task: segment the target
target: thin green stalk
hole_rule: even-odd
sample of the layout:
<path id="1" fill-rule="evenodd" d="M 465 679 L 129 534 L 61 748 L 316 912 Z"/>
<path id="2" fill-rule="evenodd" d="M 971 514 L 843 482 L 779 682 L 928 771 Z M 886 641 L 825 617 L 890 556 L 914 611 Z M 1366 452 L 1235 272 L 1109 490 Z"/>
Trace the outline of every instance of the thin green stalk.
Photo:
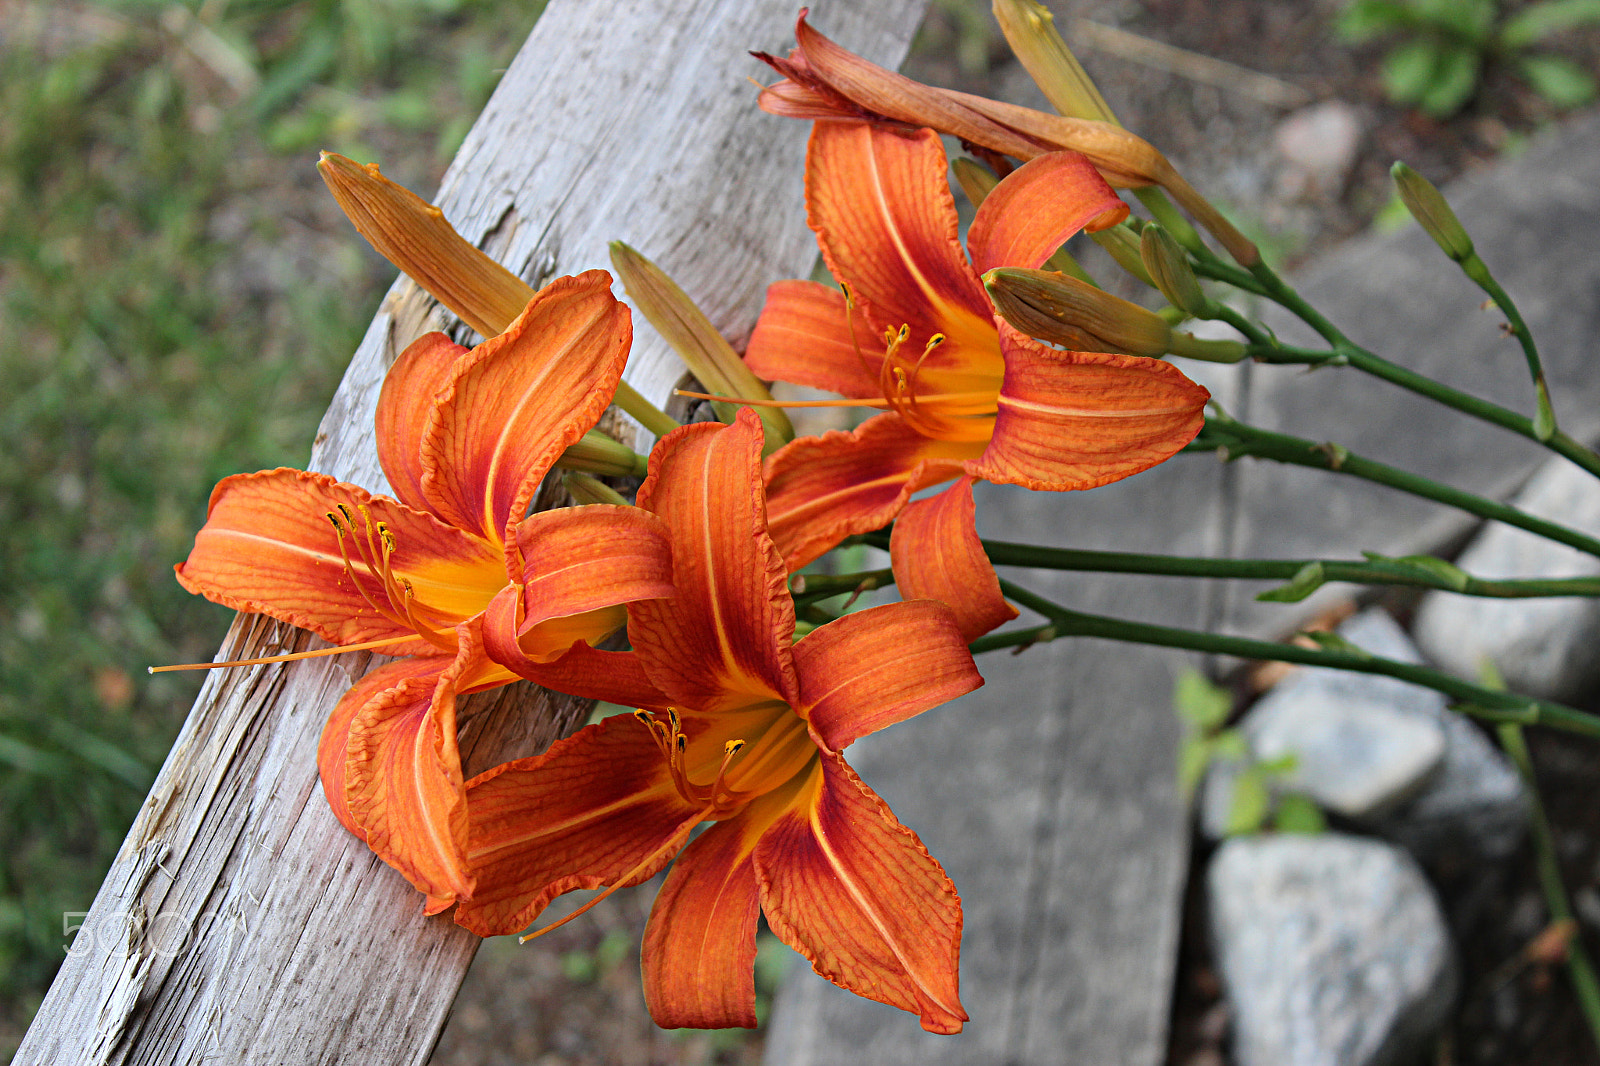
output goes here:
<path id="1" fill-rule="evenodd" d="M 1056 570 L 1144 574 L 1166 576 L 1289 581 L 1310 567 L 1319 567 L 1322 580 L 1438 589 L 1473 596 L 1503 598 L 1524 598 L 1565 596 L 1600 597 L 1600 577 L 1512 580 L 1486 580 L 1459 573 L 1459 577 L 1427 568 L 1438 559 L 1418 563 L 1410 560 L 1373 558 L 1365 562 L 1330 560 L 1224 559 L 1052 548 L 990 540 L 982 540 L 982 546 L 993 564 Z"/>
<path id="2" fill-rule="evenodd" d="M 1493 690 L 1422 666 L 1376 657 L 1351 646 L 1310 648 L 1123 620 L 1072 611 L 1002 578 L 1000 585 L 1004 596 L 1048 618 L 1048 625 L 983 637 L 969 645 L 975 653 L 1073 635 L 1184 649 L 1249 659 L 1281 661 L 1388 676 L 1442 692 L 1460 705 L 1459 710 L 1490 722 L 1545 725 L 1588 736 L 1600 737 L 1600 717 L 1548 700 Z"/>
<path id="3" fill-rule="evenodd" d="M 858 594 L 895 584 L 892 570 L 885 569 L 836 575 L 822 574 L 795 574 L 790 579 L 791 592 L 797 604 L 810 604 L 843 594 Z M 884 547 L 888 543 L 885 536 Z"/>
<path id="4" fill-rule="evenodd" d="M 1463 272 L 1494 300 L 1495 304 L 1505 315 L 1513 333 L 1523 350 L 1532 381 L 1535 387 L 1538 414 L 1534 422 L 1534 430 L 1538 440 L 1547 441 L 1556 433 L 1555 416 L 1550 402 L 1547 382 L 1532 334 L 1512 299 L 1493 277 L 1479 256 L 1474 252 L 1460 264 Z"/>
<path id="5" fill-rule="evenodd" d="M 1324 365 L 1342 360 L 1355 368 L 1537 442 L 1600 477 L 1600 455 L 1554 427 L 1553 415 L 1532 419 L 1392 363 L 1354 343 L 1264 263 L 1257 263 L 1249 271 L 1262 294 L 1296 315 L 1332 345 L 1333 353 L 1313 353 L 1280 345 L 1271 345 L 1283 353 L 1311 357 L 1272 359 L 1270 350 L 1258 353 L 1258 358 L 1271 362 L 1311 362 Z M 1522 342 L 1543 404 L 1548 408 L 1548 393 L 1528 329 L 1513 305 L 1502 306 Z M 1492 296 L 1505 293 L 1486 272 L 1472 278 Z"/>
<path id="6" fill-rule="evenodd" d="M 1336 472 L 1381 484 L 1485 518 L 1503 522 L 1600 557 L 1600 541 L 1507 505 L 1353 454 L 1340 445 L 1303 439 L 1256 428 L 1223 416 L 1208 419 L 1199 436 L 1185 449 L 1192 451 L 1226 450 L 1228 457 L 1249 456 Z"/>
<path id="7" fill-rule="evenodd" d="M 613 401 L 618 408 L 635 418 L 648 430 L 658 438 L 664 436 L 680 426 L 678 422 L 669 417 L 625 381 L 619 381 L 615 392 Z"/>
<path id="8" fill-rule="evenodd" d="M 1503 723 L 1497 728 L 1502 745 L 1522 776 L 1529 797 L 1529 820 L 1538 876 L 1552 921 L 1574 921 L 1573 912 L 1559 866 L 1554 836 L 1543 806 L 1530 753 L 1521 727 L 1514 723 Z M 1575 994 L 1596 1043 L 1600 1047 L 1600 984 L 1594 964 L 1583 944 L 1581 932 L 1575 930 L 1567 946 L 1566 959 Z"/>

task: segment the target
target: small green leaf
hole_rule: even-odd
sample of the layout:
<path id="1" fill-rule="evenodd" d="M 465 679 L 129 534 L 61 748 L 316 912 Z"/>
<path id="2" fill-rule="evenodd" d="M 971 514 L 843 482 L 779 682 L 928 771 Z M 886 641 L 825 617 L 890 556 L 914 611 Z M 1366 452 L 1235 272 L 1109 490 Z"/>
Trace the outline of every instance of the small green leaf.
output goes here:
<path id="1" fill-rule="evenodd" d="M 1600 0 L 1546 0 L 1546 2 L 1531 4 L 1507 19 L 1500 29 L 1500 41 L 1507 50 L 1518 50 L 1560 31 L 1588 22 L 1600 22 Z"/>
<path id="2" fill-rule="evenodd" d="M 1176 679 L 1173 699 L 1175 708 L 1183 719 L 1203 733 L 1212 733 L 1225 723 L 1233 708 L 1232 693 L 1214 684 L 1198 671 L 1186 668 Z"/>
<path id="3" fill-rule="evenodd" d="M 1304 631 L 1300 635 L 1310 639 L 1325 651 L 1347 655 L 1366 660 L 1372 659 L 1373 655 L 1336 633 L 1321 631 Z"/>
<path id="4" fill-rule="evenodd" d="M 1422 23 L 1419 15 L 1408 6 L 1395 0 L 1355 0 L 1339 16 L 1335 25 L 1338 35 L 1345 40 L 1358 43 L 1386 34 L 1416 27 Z"/>
<path id="5" fill-rule="evenodd" d="M 1559 56 L 1547 55 L 1525 56 L 1518 65 L 1520 75 L 1542 96 L 1553 105 L 1560 108 L 1570 108 L 1589 103 L 1597 96 L 1597 84 L 1594 76 L 1571 61 Z"/>
<path id="6" fill-rule="evenodd" d="M 1184 739 L 1180 746 L 1178 758 L 1178 779 L 1181 793 L 1187 798 L 1192 797 L 1211 761 L 1212 745 L 1208 739 L 1195 736 L 1191 736 Z"/>
<path id="7" fill-rule="evenodd" d="M 1385 57 L 1382 67 L 1383 78 L 1387 94 L 1396 102 L 1410 104 L 1419 102 L 1433 83 L 1439 60 L 1438 50 L 1432 42 L 1425 40 L 1412 40 L 1395 47 Z"/>
<path id="8" fill-rule="evenodd" d="M 1326 830 L 1326 820 L 1320 808 L 1306 796 L 1298 793 L 1288 793 L 1280 797 L 1274 817 L 1274 825 L 1279 831 L 1287 833 L 1316 834 Z"/>
<path id="9" fill-rule="evenodd" d="M 1440 583 L 1448 589 L 1459 592 L 1465 590 L 1471 582 L 1471 576 L 1454 564 L 1439 558 L 1427 555 L 1414 555 L 1403 557 L 1388 557 L 1379 553 L 1364 551 L 1363 555 L 1369 564 L 1398 576 L 1409 576 Z"/>
<path id="10" fill-rule="evenodd" d="M 1248 742 L 1243 733 L 1236 729 L 1227 729 L 1218 733 L 1213 739 L 1213 754 L 1216 761 L 1229 761 L 1241 763 L 1247 762 L 1253 757 Z"/>
<path id="11" fill-rule="evenodd" d="M 1298 764 L 1298 755 L 1294 752 L 1288 752 L 1277 757 L 1259 762 L 1258 767 L 1262 774 L 1269 778 L 1282 778 L 1293 773 Z"/>
<path id="12" fill-rule="evenodd" d="M 1423 110 L 1437 118 L 1446 118 L 1460 110 L 1476 91 L 1483 57 L 1480 52 L 1466 45 L 1459 45 L 1441 50 L 1435 67 L 1432 82 L 1416 102 Z"/>
<path id="13" fill-rule="evenodd" d="M 1224 825 L 1224 836 L 1244 835 L 1257 832 L 1262 828 L 1270 809 L 1270 795 L 1263 777 L 1259 773 L 1247 770 L 1235 779 L 1228 815 Z"/>
<path id="14" fill-rule="evenodd" d="M 1325 571 L 1320 561 L 1312 561 L 1301 567 L 1287 584 L 1258 593 L 1255 599 L 1262 602 L 1283 602 L 1287 603 L 1300 602 L 1326 583 Z"/>

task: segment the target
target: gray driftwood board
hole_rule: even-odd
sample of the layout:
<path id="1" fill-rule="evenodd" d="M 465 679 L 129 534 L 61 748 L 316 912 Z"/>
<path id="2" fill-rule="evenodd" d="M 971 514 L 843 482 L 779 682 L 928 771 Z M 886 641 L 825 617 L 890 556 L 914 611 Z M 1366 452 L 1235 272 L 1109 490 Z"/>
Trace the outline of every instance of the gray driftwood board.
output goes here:
<path id="1" fill-rule="evenodd" d="M 316 782 L 315 746 L 326 712 L 367 662 L 346 656 L 215 673 L 207 683 L 14 1062 L 19 1063 L 400 1063 L 425 1061 L 478 942 L 445 918 L 422 919 L 419 895 L 334 822 Z M 749 330 L 768 280 L 807 275 L 816 253 L 799 204 L 805 127 L 756 113 L 746 48 L 787 48 L 796 8 L 790 0 L 690 0 L 677 4 L 553 0 L 469 137 L 436 198 L 458 229 L 532 282 L 606 264 L 606 241 L 625 239 L 669 270 L 731 336 Z M 382 489 L 372 437 L 373 406 L 384 369 L 409 339 L 448 320 L 402 279 L 371 326 L 325 419 L 312 454 L 311 468 Z M 473 703 L 468 772 L 538 749 L 582 716 L 577 702 L 517 687 Z M 825 24 L 842 42 L 882 62 L 899 63 L 926 0 L 831 6 Z M 241 617 L 221 649 L 228 659 L 303 645 L 304 635 L 256 617 Z M 628 377 L 659 401 L 680 375 L 664 345 L 642 327 Z"/>

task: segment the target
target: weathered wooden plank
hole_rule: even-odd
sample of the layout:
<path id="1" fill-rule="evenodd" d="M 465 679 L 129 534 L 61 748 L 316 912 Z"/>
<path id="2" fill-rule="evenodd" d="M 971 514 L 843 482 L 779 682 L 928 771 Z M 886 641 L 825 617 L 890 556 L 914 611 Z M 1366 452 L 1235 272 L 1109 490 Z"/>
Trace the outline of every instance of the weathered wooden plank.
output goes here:
<path id="1" fill-rule="evenodd" d="M 350 656 L 220 672 L 210 677 L 16 1058 L 17 1064 L 221 1062 L 240 1063 L 424 1062 L 477 942 L 444 918 L 423 920 L 417 894 L 333 821 L 315 779 L 315 744 L 327 712 L 368 658 Z M 437 198 L 459 230 L 533 281 L 606 263 L 605 241 L 624 238 L 668 268 L 730 335 L 749 329 L 768 280 L 806 274 L 816 252 L 799 206 L 804 127 L 755 113 L 745 48 L 784 48 L 795 16 L 790 0 L 693 0 L 668 7 L 634 0 L 553 0 L 469 137 Z M 446 323 L 426 297 L 402 280 L 374 321 L 322 425 L 310 466 L 369 487 L 383 488 L 372 438 L 372 413 L 383 371 L 410 338 Z M 585 711 L 577 702 L 518 687 L 473 702 L 465 751 L 470 771 L 542 747 Z M 854 48 L 892 65 L 899 60 L 926 0 L 889 0 L 829 12 L 829 31 Z M 245 616 L 236 622 L 221 652 L 228 659 L 304 646 L 308 638 L 270 621 Z M 628 379 L 660 400 L 679 374 L 662 343 L 642 327 Z"/>

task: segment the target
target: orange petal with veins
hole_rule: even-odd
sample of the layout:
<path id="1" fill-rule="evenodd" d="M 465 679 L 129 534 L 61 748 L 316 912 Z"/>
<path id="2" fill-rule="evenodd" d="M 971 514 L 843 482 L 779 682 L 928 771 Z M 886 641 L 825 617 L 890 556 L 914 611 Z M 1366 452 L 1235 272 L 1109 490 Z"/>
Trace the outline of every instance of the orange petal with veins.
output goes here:
<path id="1" fill-rule="evenodd" d="M 980 205 L 968 234 L 968 247 L 974 269 L 980 275 L 997 266 L 1039 268 L 1065 241 L 1084 228 L 1098 230 L 1125 220 L 1130 210 L 1083 155 L 1070 152 L 1055 152 L 1032 159 L 1002 180 Z"/>
<path id="2" fill-rule="evenodd" d="M 802 706 L 798 708 L 822 743 L 837 752 L 857 739 L 973 691 L 983 684 L 950 606 L 931 599 L 911 599 L 851 613 L 818 628 L 795 646 L 795 659 L 801 682 Z"/>
<path id="3" fill-rule="evenodd" d="M 413 634 L 416 630 L 373 606 L 399 613 L 377 572 L 360 562 L 352 541 L 357 535 L 378 559 L 383 546 L 375 524 L 385 524 L 396 542 L 392 562 L 396 576 L 412 581 L 416 610 L 428 625 L 447 628 L 481 610 L 506 580 L 503 557 L 491 545 L 422 513 L 324 475 L 284 468 L 226 478 L 213 490 L 208 517 L 187 560 L 175 569 L 183 588 L 239 611 L 258 612 L 310 630 L 335 644 L 354 644 Z M 327 515 L 343 507 L 351 514 L 356 532 L 344 535 L 355 566 L 348 571 L 340 551 L 340 539 Z M 439 647 L 419 639 L 384 648 L 389 655 L 438 653 Z M 362 508 L 371 516 L 373 527 L 367 526 Z"/>
<path id="4" fill-rule="evenodd" d="M 473 779 L 468 786 L 470 825 L 467 849 L 476 886 L 473 898 L 457 906 L 456 922 L 481 936 L 513 934 L 528 926 L 554 897 L 567 891 L 612 885 L 632 872 L 626 883 L 640 883 L 669 863 L 698 818 L 698 809 L 681 798 L 668 771 L 668 764 L 649 729 L 630 716 L 618 714 L 553 744 L 545 754 L 504 764 Z"/>
<path id="5" fill-rule="evenodd" d="M 767 380 L 779 380 L 834 392 L 850 398 L 882 398 L 879 376 L 885 346 L 863 314 L 857 314 L 853 326 L 841 292 L 812 281 L 781 281 L 768 286 L 766 301 L 745 353 L 746 363 L 757 376 Z"/>
<path id="6" fill-rule="evenodd" d="M 435 400 L 449 386 L 455 365 L 468 349 L 451 341 L 445 333 L 429 333 L 410 344 L 386 373 L 376 410 L 376 438 L 380 464 L 398 499 L 414 509 L 434 512 L 422 490 L 423 467 L 421 457 L 426 423 L 432 412 Z"/>
<path id="7" fill-rule="evenodd" d="M 675 592 L 671 601 L 643 600 L 629 605 L 629 637 L 651 679 L 678 705 L 709 713 L 771 700 L 795 704 L 799 692 L 790 652 L 795 623 L 783 560 L 768 535 L 760 456 L 764 437 L 760 420 L 745 407 L 730 426 L 706 423 L 682 427 L 661 440 L 651 455 L 650 473 L 638 492 L 638 505 L 661 515 L 670 531 Z"/>
<path id="8" fill-rule="evenodd" d="M 836 755 L 822 753 L 800 804 L 765 832 L 754 852 L 763 910 L 775 935 L 811 960 L 814 970 L 842 988 L 920 1015 L 923 1028 L 936 1033 L 958 1033 L 967 1017 L 959 1002 L 957 973 L 962 922 L 959 898 L 951 881 L 913 832 L 898 822 L 885 803 Z"/>
<path id="9" fill-rule="evenodd" d="M 512 586 L 504 590 L 487 609 L 483 621 L 486 652 L 491 658 L 521 677 L 555 691 L 630 707 L 664 708 L 672 701 L 653 685 L 635 653 L 597 650 L 578 637 L 565 653 L 546 661 L 532 658 L 518 643 L 520 590 Z M 592 616 L 578 616 L 591 622 Z M 546 650 L 536 646 L 534 651 Z"/>
<path id="10" fill-rule="evenodd" d="M 1001 325 L 1008 363 L 993 436 L 982 456 L 967 464 L 968 473 L 985 480 L 1053 491 L 1088 489 L 1127 477 L 1172 457 L 1200 431 L 1209 393 L 1170 364 L 1154 359 L 1116 354 L 1056 351 Z"/>
<path id="11" fill-rule="evenodd" d="M 898 414 L 885 414 L 870 419 L 852 432 L 831 431 L 820 437 L 800 437 L 769 457 L 766 466 L 768 526 L 791 572 L 820 556 L 849 535 L 878 529 L 894 519 L 915 490 L 960 474 L 963 461 L 979 456 L 985 442 L 947 442 L 930 439 L 912 430 Z"/>
<path id="12" fill-rule="evenodd" d="M 995 572 L 976 533 L 972 478 L 963 478 L 942 492 L 907 505 L 891 533 L 891 558 L 901 595 L 910 598 L 930 598 L 950 605 L 965 643 L 1016 617 L 1018 613 L 1002 596 Z"/>
<path id="13" fill-rule="evenodd" d="M 610 275 L 593 269 L 577 276 L 560 278 L 540 291 L 505 332 L 482 343 L 458 363 L 451 386 L 438 399 L 424 431 L 422 490 L 437 513 L 459 528 L 476 531 L 496 544 L 504 544 L 524 514 L 542 478 L 566 448 L 592 428 L 611 401 L 631 344 L 630 311 L 610 293 Z"/>

